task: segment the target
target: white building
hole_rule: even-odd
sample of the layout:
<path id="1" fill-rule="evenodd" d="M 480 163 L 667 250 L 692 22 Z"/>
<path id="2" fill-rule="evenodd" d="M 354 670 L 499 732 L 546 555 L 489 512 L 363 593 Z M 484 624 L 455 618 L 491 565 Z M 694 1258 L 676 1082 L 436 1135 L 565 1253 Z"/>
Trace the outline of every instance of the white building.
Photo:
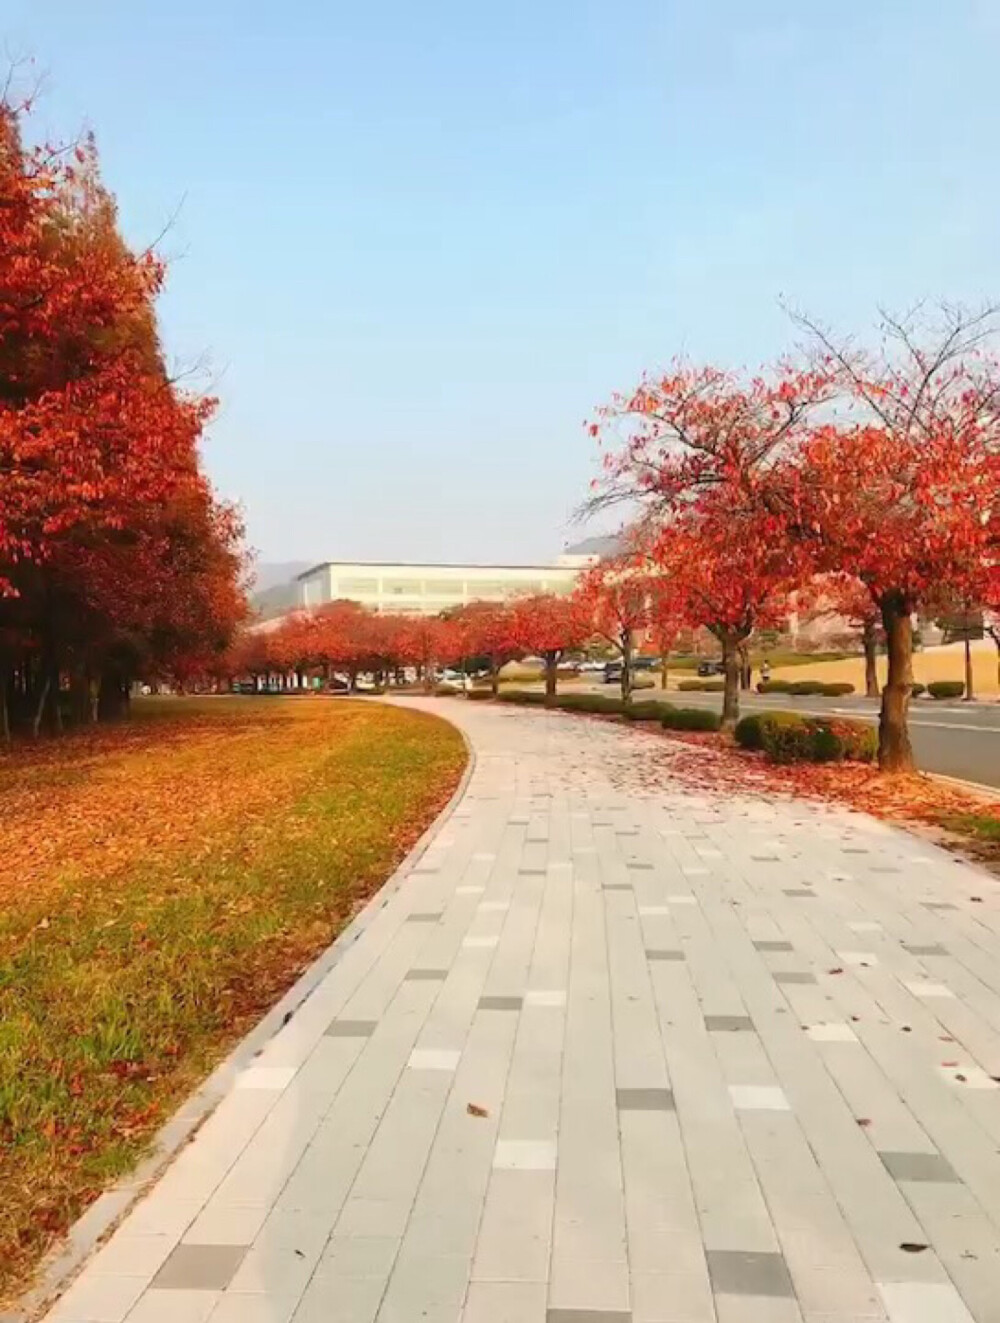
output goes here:
<path id="1" fill-rule="evenodd" d="M 533 593 L 571 593 L 580 571 L 594 562 L 597 556 L 569 550 L 552 565 L 473 565 L 361 562 L 322 562 L 298 576 L 299 606 L 312 609 L 336 600 L 352 600 L 378 612 L 434 615 L 476 600 L 504 600 Z"/>

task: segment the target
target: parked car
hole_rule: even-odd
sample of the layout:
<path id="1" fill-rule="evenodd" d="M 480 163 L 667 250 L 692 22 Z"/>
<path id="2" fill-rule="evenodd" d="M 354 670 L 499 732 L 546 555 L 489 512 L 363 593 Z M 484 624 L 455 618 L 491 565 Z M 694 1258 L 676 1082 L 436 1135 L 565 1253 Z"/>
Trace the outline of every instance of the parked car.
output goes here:
<path id="1" fill-rule="evenodd" d="M 620 683 L 622 678 L 623 664 L 619 660 L 605 663 L 603 670 L 603 681 L 605 684 Z"/>
<path id="2" fill-rule="evenodd" d="M 579 665 L 579 669 L 580 673 L 601 673 L 605 670 L 606 662 L 597 659 L 592 660 L 584 660 Z"/>
<path id="3" fill-rule="evenodd" d="M 697 673 L 699 677 L 707 677 L 725 674 L 725 667 L 721 661 L 712 660 L 699 663 Z"/>
<path id="4" fill-rule="evenodd" d="M 653 656 L 638 656 L 633 659 L 632 667 L 634 672 L 656 670 L 661 665 L 661 659 Z"/>

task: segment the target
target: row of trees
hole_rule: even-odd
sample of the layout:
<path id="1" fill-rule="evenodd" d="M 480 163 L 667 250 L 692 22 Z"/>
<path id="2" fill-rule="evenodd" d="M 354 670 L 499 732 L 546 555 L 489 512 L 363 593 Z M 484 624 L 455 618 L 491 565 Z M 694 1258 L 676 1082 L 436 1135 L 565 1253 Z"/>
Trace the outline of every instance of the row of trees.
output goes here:
<path id="1" fill-rule="evenodd" d="M 750 380 L 715 368 L 676 363 L 666 374 L 644 377 L 634 391 L 615 397 L 588 426 L 605 446 L 605 467 L 590 509 L 627 504 L 636 518 L 629 564 L 636 575 L 658 580 L 684 623 L 708 628 L 719 641 L 726 669 L 724 717 L 730 723 L 738 716 L 738 653 L 755 631 L 771 626 L 795 598 L 815 595 L 817 582 L 841 596 L 848 613 L 871 639 L 876 624 L 883 629 L 889 662 L 880 718 L 880 766 L 900 772 L 914 767 L 907 725 L 912 685 L 913 616 L 952 603 L 994 610 L 1000 609 L 1000 365 L 991 349 L 998 314 L 992 306 L 978 312 L 946 306 L 929 315 L 920 310 L 905 319 L 884 318 L 876 352 L 837 342 L 822 327 L 799 316 L 806 343 L 799 363 L 782 363 Z"/>
<path id="2" fill-rule="evenodd" d="M 132 677 L 200 672 L 224 649 L 244 611 L 239 515 L 216 499 L 199 466 L 198 443 L 214 403 L 182 391 L 165 366 L 153 310 L 165 273 L 153 252 L 132 252 L 119 233 L 115 204 L 100 180 L 96 150 L 90 139 L 70 148 L 28 147 L 23 133 L 30 105 L 0 99 L 0 722 L 6 738 L 12 721 L 57 727 L 68 714 L 89 720 L 122 712 Z"/>

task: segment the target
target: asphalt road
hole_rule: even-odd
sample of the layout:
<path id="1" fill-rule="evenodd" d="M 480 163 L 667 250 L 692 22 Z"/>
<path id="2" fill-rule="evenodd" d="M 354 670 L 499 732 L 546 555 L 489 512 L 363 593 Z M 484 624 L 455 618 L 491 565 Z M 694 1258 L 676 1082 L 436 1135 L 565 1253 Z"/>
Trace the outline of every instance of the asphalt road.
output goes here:
<path id="1" fill-rule="evenodd" d="M 914 751 L 921 769 L 1000 788 L 1000 702 L 969 703 L 918 699 L 911 704 L 910 727 Z M 852 696 L 837 699 L 797 698 L 787 695 L 762 695 L 742 693 L 740 699 L 742 712 L 782 709 L 816 715 L 839 715 L 877 722 L 878 702 Z M 721 696 L 717 694 L 682 693 L 671 691 L 667 696 L 673 702 L 687 706 L 705 706 L 721 711 Z M 659 689 L 640 693 L 638 697 L 660 697 Z M 604 692 L 613 692 L 613 686 L 594 686 Z"/>

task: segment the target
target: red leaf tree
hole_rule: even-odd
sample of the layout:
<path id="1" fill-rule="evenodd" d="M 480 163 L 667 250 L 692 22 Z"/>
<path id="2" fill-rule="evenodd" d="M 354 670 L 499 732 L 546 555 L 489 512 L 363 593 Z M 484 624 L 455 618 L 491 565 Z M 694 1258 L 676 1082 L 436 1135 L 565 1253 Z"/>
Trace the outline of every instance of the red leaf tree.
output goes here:
<path id="1" fill-rule="evenodd" d="M 650 619 L 650 585 L 640 559 L 630 556 L 622 556 L 600 562 L 589 570 L 578 583 L 577 596 L 589 625 L 589 633 L 602 637 L 618 651 L 622 659 L 621 694 L 624 703 L 631 702 L 633 683 L 633 659 L 637 637 L 648 627 Z"/>
<path id="2" fill-rule="evenodd" d="M 998 319 L 992 307 L 978 313 L 945 306 L 938 314 L 883 320 L 881 351 L 868 354 L 836 343 L 821 327 L 805 322 L 816 341 L 824 369 L 834 374 L 848 408 L 837 422 L 818 428 L 805 446 L 793 496 L 799 536 L 816 547 L 823 568 L 848 574 L 864 583 L 882 618 L 888 654 L 888 680 L 882 695 L 879 736 L 879 764 L 885 770 L 904 773 L 915 767 L 907 722 L 912 686 L 912 616 L 942 590 L 985 578 L 997 561 L 1000 532 L 1000 366 L 990 349 Z"/>
<path id="3" fill-rule="evenodd" d="M 678 613 L 689 626 L 705 625 L 719 641 L 725 666 L 724 721 L 730 725 L 738 719 L 739 653 L 754 628 L 764 624 L 792 588 L 808 581 L 811 569 L 809 548 L 788 536 L 794 513 L 781 498 L 788 482 L 785 473 L 808 432 L 809 418 L 831 393 L 830 376 L 822 367 L 800 371 L 786 365 L 748 380 L 715 368 L 678 363 L 664 376 L 644 378 L 633 393 L 615 397 L 589 429 L 607 445 L 603 474 L 591 503 L 592 510 L 627 502 L 639 508 L 636 538 L 650 571 L 668 580 Z"/>
<path id="4" fill-rule="evenodd" d="M 510 609 L 512 636 L 521 651 L 542 657 L 545 663 L 545 689 L 547 702 L 553 701 L 557 693 L 558 665 L 567 651 L 581 646 L 592 633 L 589 611 L 579 597 L 540 594 L 514 600 Z"/>

